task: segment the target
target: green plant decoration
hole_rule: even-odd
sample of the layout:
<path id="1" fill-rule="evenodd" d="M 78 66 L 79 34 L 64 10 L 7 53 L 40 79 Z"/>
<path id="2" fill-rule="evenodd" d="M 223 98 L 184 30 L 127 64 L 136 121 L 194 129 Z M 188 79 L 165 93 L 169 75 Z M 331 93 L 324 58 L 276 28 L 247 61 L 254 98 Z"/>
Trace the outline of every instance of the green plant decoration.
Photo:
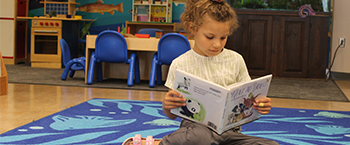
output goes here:
<path id="1" fill-rule="evenodd" d="M 126 34 L 126 30 L 124 26 L 124 24 L 122 24 L 122 28 L 120 34 Z"/>
<path id="2" fill-rule="evenodd" d="M 84 21 L 84 27 L 81 29 L 80 34 L 80 38 L 78 39 L 83 39 L 84 36 L 88 34 L 89 36 L 90 34 L 89 29 L 94 21 L 98 19 L 97 18 L 92 21 L 86 24 L 85 23 Z M 84 52 L 85 46 L 83 43 L 79 43 L 78 48 L 78 52 Z M 84 54 L 80 54 L 80 55 L 84 56 Z"/>
<path id="3" fill-rule="evenodd" d="M 96 19 L 86 24 L 85 23 L 84 21 L 84 26 L 81 31 L 80 34 L 80 39 L 82 39 L 86 34 L 90 35 L 89 29 L 94 21 L 98 19 L 96 17 Z"/>
<path id="4" fill-rule="evenodd" d="M 322 0 L 228 0 L 229 3 L 233 8 L 238 9 L 244 8 L 253 9 L 265 9 L 284 10 L 289 10 L 298 11 L 301 6 L 305 4 L 307 4 L 311 6 L 316 12 L 321 12 L 323 11 L 323 7 Z M 329 2 L 329 0 L 328 0 L 328 4 Z"/>
<path id="5" fill-rule="evenodd" d="M 232 7 L 236 9 L 243 8 L 243 5 L 241 0 L 232 0 L 228 1 L 231 6 Z"/>
<path id="6" fill-rule="evenodd" d="M 50 19 L 51 17 L 55 17 L 56 15 L 56 11 L 54 10 L 50 12 L 49 11 L 49 15 Z"/>
<path id="7" fill-rule="evenodd" d="M 241 3 L 243 7 L 255 9 L 267 8 L 267 6 L 263 1 L 259 0 L 242 0 Z"/>
<path id="8" fill-rule="evenodd" d="M 268 0 L 267 3 L 268 6 L 273 9 L 288 9 L 288 2 L 287 4 L 286 0 Z M 297 1 L 299 0 L 295 0 Z"/>

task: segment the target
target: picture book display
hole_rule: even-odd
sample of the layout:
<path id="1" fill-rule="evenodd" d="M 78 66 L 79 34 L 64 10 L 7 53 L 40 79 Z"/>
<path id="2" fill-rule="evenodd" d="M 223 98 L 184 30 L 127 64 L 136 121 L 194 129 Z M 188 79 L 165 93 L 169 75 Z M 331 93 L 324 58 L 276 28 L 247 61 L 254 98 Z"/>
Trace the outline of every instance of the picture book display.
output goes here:
<path id="1" fill-rule="evenodd" d="M 178 91 L 186 100 L 186 106 L 172 109 L 171 113 L 177 116 L 201 123 L 207 126 L 219 134 L 229 129 L 251 122 L 260 118 L 261 114 L 252 108 L 255 100 L 267 96 L 268 91 L 272 77 L 272 75 L 268 75 L 251 80 L 247 82 L 236 83 L 226 87 L 221 86 L 180 70 L 176 70 L 173 90 Z"/>

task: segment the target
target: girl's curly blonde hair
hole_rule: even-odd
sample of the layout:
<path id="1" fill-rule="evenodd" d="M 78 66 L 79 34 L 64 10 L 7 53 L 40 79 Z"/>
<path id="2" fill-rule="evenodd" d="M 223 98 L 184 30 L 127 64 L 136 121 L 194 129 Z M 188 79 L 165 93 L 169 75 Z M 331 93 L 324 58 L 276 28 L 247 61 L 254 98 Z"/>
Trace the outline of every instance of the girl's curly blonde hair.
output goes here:
<path id="1" fill-rule="evenodd" d="M 180 18 L 182 24 L 185 30 L 185 32 L 190 32 L 191 34 L 190 28 L 192 28 L 192 30 L 196 32 L 201 25 L 203 24 L 204 20 L 204 15 L 207 14 L 210 18 L 219 22 L 226 22 L 230 21 L 231 22 L 231 26 L 229 34 L 232 34 L 234 30 L 238 28 L 238 24 L 237 17 L 235 11 L 225 2 L 227 1 L 219 2 L 218 2 L 210 0 L 186 0 L 185 10 L 182 14 Z"/>

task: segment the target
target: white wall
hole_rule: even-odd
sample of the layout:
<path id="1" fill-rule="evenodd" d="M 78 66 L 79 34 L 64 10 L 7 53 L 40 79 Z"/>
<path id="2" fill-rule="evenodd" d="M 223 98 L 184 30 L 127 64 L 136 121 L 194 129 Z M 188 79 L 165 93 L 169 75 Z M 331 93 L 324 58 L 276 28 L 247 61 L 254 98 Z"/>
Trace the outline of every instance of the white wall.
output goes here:
<path id="1" fill-rule="evenodd" d="M 333 59 L 334 54 L 338 46 L 339 40 L 339 38 L 346 38 L 345 44 L 345 48 L 339 48 L 335 58 L 334 63 L 331 69 L 332 72 L 346 73 L 350 73 L 350 0 L 334 0 L 333 7 L 333 28 L 331 44 L 331 57 L 329 58 Z M 331 63 L 331 59 L 329 62 Z"/>

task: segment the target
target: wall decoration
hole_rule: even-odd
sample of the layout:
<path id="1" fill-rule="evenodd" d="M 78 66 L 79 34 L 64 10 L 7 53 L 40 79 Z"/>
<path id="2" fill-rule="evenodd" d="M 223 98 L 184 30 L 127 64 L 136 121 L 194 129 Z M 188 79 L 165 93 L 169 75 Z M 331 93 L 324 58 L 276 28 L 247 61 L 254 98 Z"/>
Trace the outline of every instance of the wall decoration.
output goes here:
<path id="1" fill-rule="evenodd" d="M 298 13 L 301 18 L 305 18 L 310 15 L 316 15 L 315 11 L 311 8 L 312 7 L 307 4 L 304 5 L 299 8 L 299 9 Z"/>
<path id="2" fill-rule="evenodd" d="M 82 6 L 76 8 L 77 11 L 80 11 L 92 13 L 99 13 L 103 15 L 105 13 L 103 12 L 108 12 L 109 14 L 114 15 L 115 11 L 115 10 L 121 13 L 123 13 L 123 3 L 119 3 L 118 5 L 110 4 L 104 4 L 102 0 L 98 0 L 94 3 L 92 3 L 86 4 Z"/>

